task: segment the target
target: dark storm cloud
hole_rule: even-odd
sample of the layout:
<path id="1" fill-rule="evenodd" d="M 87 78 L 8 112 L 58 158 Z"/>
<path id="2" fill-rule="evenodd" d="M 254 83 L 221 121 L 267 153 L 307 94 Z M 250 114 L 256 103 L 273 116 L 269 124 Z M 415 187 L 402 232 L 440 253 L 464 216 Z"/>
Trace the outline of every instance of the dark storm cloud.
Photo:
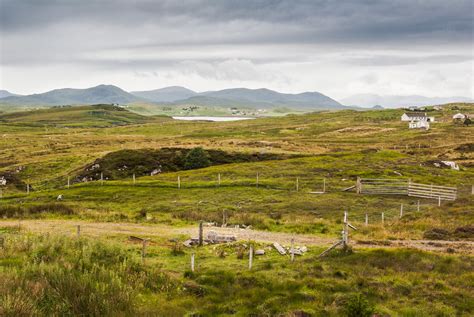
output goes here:
<path id="1" fill-rule="evenodd" d="M 453 41 L 472 41 L 473 23 L 473 5 L 471 0 L 389 1 L 366 0 L 354 1 L 337 1 L 319 0 L 295 1 L 291 0 L 237 1 L 145 1 L 107 0 L 100 1 L 66 0 L 1 0 L 1 13 L 0 25 L 3 32 L 16 32 L 20 34 L 32 29 L 43 29 L 56 25 L 83 23 L 90 23 L 112 27 L 128 27 L 137 30 L 144 26 L 158 27 L 165 26 L 178 28 L 186 32 L 193 33 L 193 27 L 224 23 L 232 26 L 232 32 L 225 35 L 229 43 L 234 43 L 234 39 L 241 42 L 309 43 L 355 41 L 371 42 L 378 41 Z M 274 25 L 273 31 L 247 33 L 245 29 L 251 23 Z M 216 29 L 210 34 L 200 34 L 196 42 L 210 43 L 217 42 L 222 43 L 222 37 L 212 36 L 220 30 Z M 160 43 L 180 42 L 175 38 L 163 38 Z"/>

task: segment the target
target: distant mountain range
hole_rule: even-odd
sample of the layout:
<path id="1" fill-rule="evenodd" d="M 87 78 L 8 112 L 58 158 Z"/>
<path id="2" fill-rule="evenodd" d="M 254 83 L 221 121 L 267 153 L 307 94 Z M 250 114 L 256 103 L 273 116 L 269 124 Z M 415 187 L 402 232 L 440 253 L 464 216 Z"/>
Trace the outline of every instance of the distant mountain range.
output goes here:
<path id="1" fill-rule="evenodd" d="M 10 91 L 4 90 L 0 90 L 0 99 L 3 98 L 11 96 L 16 96 L 15 94 L 8 92 Z"/>
<path id="2" fill-rule="evenodd" d="M 236 106 L 252 108 L 288 108 L 298 110 L 323 110 L 342 109 L 346 108 L 334 99 L 317 92 L 308 92 L 297 94 L 286 94 L 266 89 L 256 89 L 238 88 L 198 93 L 183 87 L 168 87 L 156 90 L 127 92 L 115 86 L 109 85 L 101 85 L 85 89 L 58 89 L 43 93 L 24 96 L 16 96 L 8 95 L 0 99 L 0 103 L 16 105 L 53 105 L 110 103 L 127 104 L 139 102 L 148 102 L 163 105 L 177 106 L 182 105 L 192 105 L 222 107 L 232 107 Z"/>
<path id="3" fill-rule="evenodd" d="M 89 104 L 112 103 L 116 103 L 125 104 L 143 100 L 113 85 L 100 85 L 95 87 L 84 89 L 74 89 L 68 88 L 52 90 L 44 93 L 21 96 L 9 96 L 0 99 L 0 102 L 15 105 L 56 105 L 79 104 Z"/>
<path id="4" fill-rule="evenodd" d="M 274 109 L 281 108 L 293 110 L 311 111 L 324 110 L 353 109 L 368 108 L 378 106 L 389 108 L 442 104 L 450 102 L 473 102 L 467 97 L 433 98 L 415 95 L 407 96 L 387 96 L 372 94 L 359 94 L 344 99 L 339 102 L 319 92 L 305 92 L 297 94 L 287 94 L 263 88 L 257 89 L 237 88 L 203 92 L 199 93 L 183 87 L 175 86 L 146 91 L 136 91 L 128 92 L 118 87 L 111 85 L 100 85 L 85 89 L 74 89 L 68 88 L 52 90 L 44 93 L 21 96 L 9 92 L 5 90 L 0 90 L 0 105 L 31 106 L 74 105 L 82 105 L 106 103 L 128 104 L 137 103 L 147 103 L 152 105 L 185 106 L 193 105 L 200 106 L 229 108 L 236 107 L 245 108 Z"/>
<path id="5" fill-rule="evenodd" d="M 357 94 L 341 100 L 344 105 L 350 106 L 367 107 L 382 106 L 385 108 L 396 108 L 412 106 L 420 106 L 444 104 L 452 102 L 472 102 L 473 100 L 469 98 L 457 96 L 449 97 L 428 97 L 417 95 L 388 95 L 366 94 Z"/>

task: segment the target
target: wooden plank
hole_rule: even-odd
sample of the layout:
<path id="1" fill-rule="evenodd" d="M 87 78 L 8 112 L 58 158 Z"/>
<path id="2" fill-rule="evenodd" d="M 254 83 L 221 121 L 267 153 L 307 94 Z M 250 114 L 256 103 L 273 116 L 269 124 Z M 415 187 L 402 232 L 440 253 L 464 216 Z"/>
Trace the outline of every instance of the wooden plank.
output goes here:
<path id="1" fill-rule="evenodd" d="M 286 250 L 278 243 L 276 242 L 274 243 L 273 244 L 273 245 L 278 252 L 282 255 L 285 255 L 286 254 Z"/>
<path id="2" fill-rule="evenodd" d="M 457 187 L 440 186 L 438 185 L 431 185 L 416 183 L 410 183 L 409 187 L 410 186 L 418 186 L 427 188 L 431 188 L 435 189 L 436 188 L 440 189 L 457 190 Z"/>

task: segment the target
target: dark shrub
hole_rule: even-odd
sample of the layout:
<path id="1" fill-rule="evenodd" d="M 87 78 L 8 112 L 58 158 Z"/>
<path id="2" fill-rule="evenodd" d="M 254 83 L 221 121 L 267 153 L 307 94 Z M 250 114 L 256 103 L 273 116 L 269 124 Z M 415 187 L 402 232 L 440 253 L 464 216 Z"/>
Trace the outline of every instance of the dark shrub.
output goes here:
<path id="1" fill-rule="evenodd" d="M 446 230 L 441 228 L 434 228 L 426 231 L 425 232 L 423 236 L 425 239 L 440 240 L 444 240 L 449 239 L 450 235 L 449 231 Z"/>
<path id="2" fill-rule="evenodd" d="M 374 308 L 362 294 L 352 295 L 347 301 L 344 310 L 346 316 L 351 317 L 371 317 L 374 312 Z"/>
<path id="3" fill-rule="evenodd" d="M 207 167 L 211 165 L 210 158 L 209 160 L 209 155 L 203 148 L 199 147 L 197 147 L 188 152 L 189 153 L 185 156 L 184 163 L 184 168 L 187 169 L 194 169 Z"/>
<path id="4" fill-rule="evenodd" d="M 46 203 L 48 204 L 43 204 L 29 207 L 29 211 L 31 214 L 35 214 L 48 212 L 60 214 L 65 215 L 69 215 L 74 214 L 74 210 L 70 207 L 64 204 L 58 203 Z"/>

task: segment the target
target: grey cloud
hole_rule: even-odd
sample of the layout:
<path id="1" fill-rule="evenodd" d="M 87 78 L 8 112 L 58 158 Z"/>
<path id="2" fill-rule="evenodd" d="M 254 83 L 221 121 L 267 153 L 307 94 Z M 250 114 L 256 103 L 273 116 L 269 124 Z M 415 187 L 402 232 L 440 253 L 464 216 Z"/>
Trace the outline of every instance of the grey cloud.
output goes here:
<path id="1" fill-rule="evenodd" d="M 435 55 L 413 56 L 382 55 L 371 55 L 373 56 L 349 57 L 344 59 L 345 63 L 353 64 L 363 66 L 396 66 L 401 65 L 424 64 L 444 64 L 461 63 L 470 61 L 473 59 L 473 55 Z"/>
<path id="2" fill-rule="evenodd" d="M 344 69 L 352 67 L 408 65 L 415 64 L 426 68 L 437 63 L 458 69 L 464 62 L 473 60 L 472 46 L 473 36 L 473 2 L 469 0 L 343 0 L 182 0 L 0 0 L 0 67 L 8 68 L 11 75 L 30 68 L 67 67 L 80 73 L 85 68 L 98 77 L 117 71 L 126 71 L 138 77 L 175 74 L 198 76 L 211 81 L 225 80 L 246 81 L 254 79 L 264 82 L 285 82 L 291 76 L 283 72 L 294 72 L 293 79 L 297 82 L 302 77 L 300 72 L 310 74 L 299 82 L 309 86 L 322 67 L 330 77 L 333 72 L 330 67 Z M 367 84 L 380 84 L 376 77 L 365 78 Z M 299 67 L 298 63 L 312 65 Z M 354 55 L 340 55 L 347 52 Z"/>
<path id="3" fill-rule="evenodd" d="M 272 0 L 256 1 L 246 0 L 234 1 L 230 0 L 214 1 L 197 0 L 181 1 L 156 1 L 144 0 L 140 1 L 112 0 L 96 1 L 22 0 L 0 0 L 2 15 L 0 22 L 1 29 L 10 32 L 19 32 L 30 29 L 45 28 L 64 23 L 91 23 L 136 29 L 146 26 L 165 26 L 179 28 L 193 33 L 193 28 L 219 24 L 233 25 L 233 32 L 226 34 L 230 42 L 244 34 L 241 42 L 296 42 L 316 43 L 322 41 L 367 41 L 376 40 L 383 41 L 438 40 L 457 39 L 465 41 L 472 39 L 473 25 L 472 9 L 473 5 L 470 0 L 392 1 L 355 0 L 347 1 L 305 0 L 296 1 Z M 258 32 L 248 33 L 245 28 L 253 23 L 275 26 L 274 32 L 269 31 L 264 34 Z M 200 34 L 200 41 L 212 40 L 212 34 Z M 165 42 L 175 42 L 179 39 L 161 39 Z M 218 27 L 212 33 L 219 33 Z M 222 38 L 216 39 L 222 43 Z"/>

